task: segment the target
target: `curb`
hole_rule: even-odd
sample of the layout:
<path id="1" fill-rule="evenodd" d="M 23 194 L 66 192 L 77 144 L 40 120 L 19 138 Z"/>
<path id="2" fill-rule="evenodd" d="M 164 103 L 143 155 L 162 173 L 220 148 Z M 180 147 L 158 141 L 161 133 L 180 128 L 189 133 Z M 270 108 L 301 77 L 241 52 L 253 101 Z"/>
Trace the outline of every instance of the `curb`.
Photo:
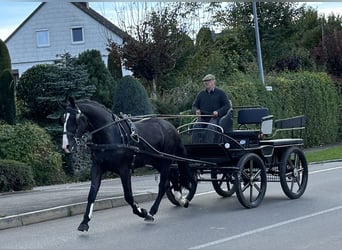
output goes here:
<path id="1" fill-rule="evenodd" d="M 0 219 L 0 230 L 23 226 L 50 220 L 52 220 L 72 216 L 81 214 L 85 213 L 87 202 L 82 202 L 80 203 L 75 203 L 67 205 L 54 207 L 52 208 L 34 211 L 17 215 L 7 216 Z M 108 198 L 96 200 L 94 204 L 94 211 L 113 208 L 128 205 L 123 196 Z M 145 193 L 143 194 L 138 194 L 134 196 L 136 202 L 143 202 L 150 201 L 155 199 L 157 195 L 156 193 Z"/>
<path id="2" fill-rule="evenodd" d="M 309 164 L 312 165 L 318 164 L 331 163 L 338 162 L 342 162 L 342 158 L 340 159 L 329 160 L 314 162 L 308 163 L 309 166 Z"/>

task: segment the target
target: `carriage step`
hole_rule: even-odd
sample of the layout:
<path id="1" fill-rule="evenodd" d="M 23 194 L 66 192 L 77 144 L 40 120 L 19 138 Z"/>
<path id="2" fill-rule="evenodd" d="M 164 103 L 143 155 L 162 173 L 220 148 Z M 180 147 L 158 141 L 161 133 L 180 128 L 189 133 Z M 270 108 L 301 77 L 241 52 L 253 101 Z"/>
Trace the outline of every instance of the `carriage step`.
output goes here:
<path id="1" fill-rule="evenodd" d="M 290 138 L 286 139 L 278 139 L 266 140 L 262 140 L 260 141 L 260 145 L 264 145 L 281 146 L 302 146 L 304 144 L 303 139 L 297 138 Z"/>

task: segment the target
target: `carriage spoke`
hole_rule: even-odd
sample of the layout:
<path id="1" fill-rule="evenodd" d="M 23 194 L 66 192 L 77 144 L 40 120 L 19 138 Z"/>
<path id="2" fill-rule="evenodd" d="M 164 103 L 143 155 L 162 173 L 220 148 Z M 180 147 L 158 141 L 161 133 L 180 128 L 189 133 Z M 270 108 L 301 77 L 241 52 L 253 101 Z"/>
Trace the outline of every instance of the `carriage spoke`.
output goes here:
<path id="1" fill-rule="evenodd" d="M 293 192 L 295 180 L 295 178 L 292 178 L 291 182 L 290 191 Z"/>
<path id="2" fill-rule="evenodd" d="M 249 180 L 250 178 L 249 174 L 247 173 L 245 172 L 247 171 L 243 171 L 242 174 L 245 178 Z"/>
<path id="3" fill-rule="evenodd" d="M 243 192 L 251 185 L 248 183 L 242 187 L 241 191 Z"/>
<path id="4" fill-rule="evenodd" d="M 254 188 L 259 192 L 261 192 L 261 190 L 260 186 L 255 183 L 254 184 Z"/>
<path id="5" fill-rule="evenodd" d="M 253 177 L 253 181 L 257 179 L 257 176 L 258 178 L 261 174 L 261 170 L 259 169 L 255 174 Z"/>

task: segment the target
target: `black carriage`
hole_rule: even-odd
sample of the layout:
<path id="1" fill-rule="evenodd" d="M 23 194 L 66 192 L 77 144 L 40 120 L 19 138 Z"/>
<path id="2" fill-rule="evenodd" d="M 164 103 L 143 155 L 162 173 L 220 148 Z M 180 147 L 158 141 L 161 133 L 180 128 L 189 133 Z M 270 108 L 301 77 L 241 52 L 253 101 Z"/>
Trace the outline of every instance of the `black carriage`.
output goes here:
<path id="1" fill-rule="evenodd" d="M 299 198 L 305 191 L 308 179 L 308 168 L 306 159 L 302 149 L 304 143 L 299 132 L 303 130 L 305 121 L 303 115 L 275 121 L 273 127 L 273 116 L 268 114 L 268 108 L 256 107 L 240 108 L 237 117 L 233 117 L 233 110 L 229 111 L 225 117 L 221 118 L 220 123 L 214 130 L 206 127 L 200 128 L 195 127 L 193 122 L 180 126 L 178 130 L 182 137 L 186 147 L 190 165 L 193 175 L 197 182 L 208 181 L 212 183 L 214 189 L 220 196 L 227 197 L 231 196 L 235 193 L 240 203 L 247 208 L 253 208 L 259 206 L 263 199 L 266 191 L 267 182 L 280 182 L 283 192 L 291 199 Z M 167 191 L 167 198 L 175 205 L 179 205 L 174 196 L 172 184 Z M 193 185 L 185 195 L 188 200 L 192 199 L 196 191 L 197 185 Z M 274 138 L 281 131 L 289 131 L 291 136 L 284 138 Z M 208 133 L 215 133 L 213 142 L 206 140 Z M 192 144 L 192 138 L 195 134 L 201 138 Z M 173 174 L 177 174 L 177 168 L 173 168 Z M 233 125 L 239 129 L 232 129 Z M 192 159 L 200 161 L 195 163 Z"/>

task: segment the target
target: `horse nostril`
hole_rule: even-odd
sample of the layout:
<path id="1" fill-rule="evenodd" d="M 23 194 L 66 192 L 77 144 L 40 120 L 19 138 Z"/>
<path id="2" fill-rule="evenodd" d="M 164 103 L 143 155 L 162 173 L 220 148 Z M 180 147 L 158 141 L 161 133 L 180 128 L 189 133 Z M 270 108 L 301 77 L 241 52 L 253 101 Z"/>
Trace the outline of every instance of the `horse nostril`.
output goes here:
<path id="1" fill-rule="evenodd" d="M 66 145 L 64 149 L 65 152 L 67 153 L 71 153 L 72 149 L 73 148 L 69 145 Z"/>

